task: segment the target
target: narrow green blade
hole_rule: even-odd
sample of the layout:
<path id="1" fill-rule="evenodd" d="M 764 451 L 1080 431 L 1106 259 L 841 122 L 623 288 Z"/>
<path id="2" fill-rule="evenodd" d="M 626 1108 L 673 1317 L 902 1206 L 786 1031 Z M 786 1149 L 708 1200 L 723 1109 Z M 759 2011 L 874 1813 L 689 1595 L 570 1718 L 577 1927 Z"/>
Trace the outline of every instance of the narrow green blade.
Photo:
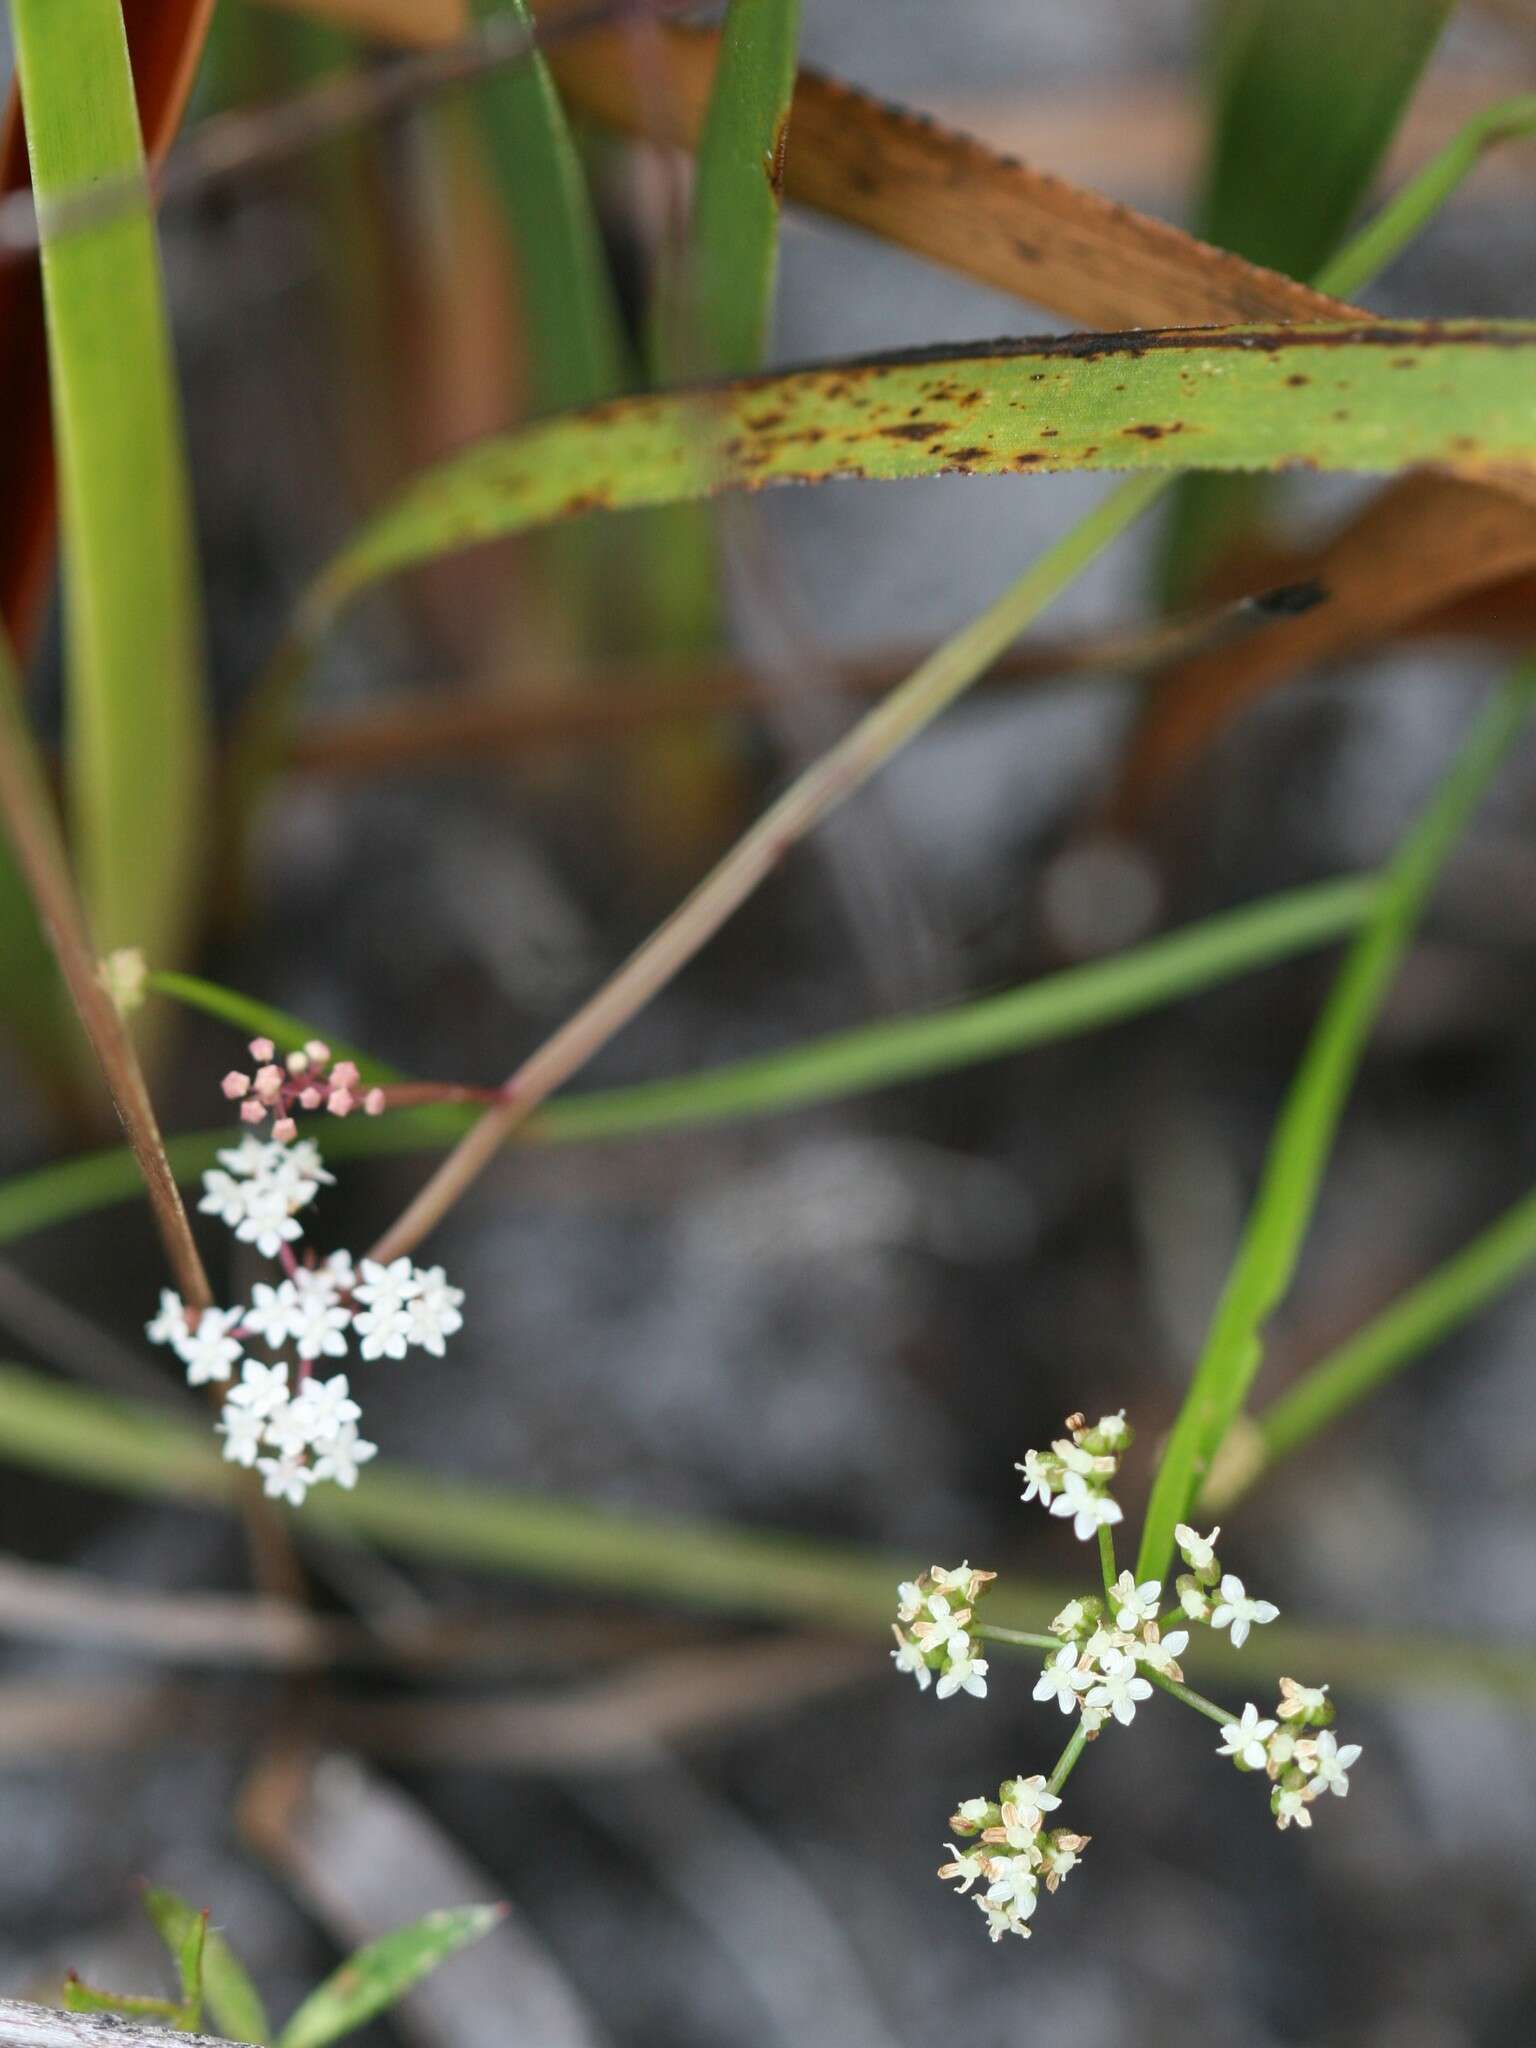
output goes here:
<path id="1" fill-rule="evenodd" d="M 464 1947 L 486 1935 L 505 1910 L 497 1905 L 479 1905 L 437 1911 L 360 1949 L 306 1999 L 279 2036 L 278 2048 L 321 2048 L 355 2030 L 400 1999 L 416 1983 Z"/>

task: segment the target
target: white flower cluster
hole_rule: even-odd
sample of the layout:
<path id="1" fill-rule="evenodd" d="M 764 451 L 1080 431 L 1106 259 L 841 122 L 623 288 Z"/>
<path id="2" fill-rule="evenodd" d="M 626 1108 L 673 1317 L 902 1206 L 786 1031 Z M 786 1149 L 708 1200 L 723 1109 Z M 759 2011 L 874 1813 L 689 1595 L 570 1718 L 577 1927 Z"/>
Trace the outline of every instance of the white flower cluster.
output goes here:
<path id="1" fill-rule="evenodd" d="M 937 1871 L 941 1881 L 956 1881 L 959 1893 L 966 1894 L 979 1882 L 987 1887 L 973 1899 L 985 1916 L 990 1937 L 995 1943 L 1007 1932 L 1028 1939 L 1041 1884 L 1051 1894 L 1078 1862 L 1090 1838 L 1059 1829 L 1044 1830 L 1044 1816 L 1059 1809 L 1061 1801 L 1042 1775 L 1003 1782 L 995 1802 L 980 1798 L 964 1801 L 949 1822 L 961 1840 L 977 1843 L 973 1849 L 946 1842 L 952 1860 Z"/>
<path id="2" fill-rule="evenodd" d="M 1339 1745 L 1329 1726 L 1335 1716 L 1326 1685 L 1310 1689 L 1289 1678 L 1280 1679 L 1281 1700 L 1273 1717 L 1262 1719 L 1253 1703 L 1246 1704 L 1240 1719 L 1223 1725 L 1217 1755 L 1230 1757 L 1241 1772 L 1263 1771 L 1272 1788 L 1270 1806 L 1280 1829 L 1312 1826 L 1311 1806 L 1324 1795 L 1348 1796 L 1348 1773 L 1363 1752 L 1360 1744 Z"/>
<path id="3" fill-rule="evenodd" d="M 1066 1418 L 1067 1435 L 1054 1441 L 1047 1453 L 1030 1450 L 1017 1468 L 1027 1483 L 1021 1498 L 1027 1503 L 1037 1498 L 1053 1516 L 1072 1519 L 1075 1535 L 1084 1542 L 1093 1539 L 1099 1529 L 1120 1523 L 1123 1512 L 1107 1490 L 1118 1468 L 1119 1456 L 1131 1443 L 1132 1433 L 1123 1412 L 1103 1417 L 1089 1430 L 1081 1413 Z"/>
<path id="4" fill-rule="evenodd" d="M 924 1692 L 937 1677 L 936 1698 L 943 1700 L 962 1690 L 978 1699 L 986 1697 L 988 1661 L 976 1655 L 972 1637 L 967 1631 L 975 1606 L 996 1574 L 975 1569 L 965 1563 L 953 1569 L 935 1566 L 917 1579 L 898 1586 L 898 1621 L 892 1625 L 897 1647 L 891 1654 L 898 1671 L 913 1675 Z"/>
<path id="5" fill-rule="evenodd" d="M 205 1173 L 201 1210 L 219 1216 L 240 1240 L 284 1264 L 284 1276 L 274 1284 L 256 1283 L 249 1306 L 205 1309 L 195 1317 L 175 1292 L 162 1290 L 159 1313 L 146 1327 L 151 1342 L 168 1344 L 183 1362 L 190 1385 L 231 1383 L 218 1425 L 227 1460 L 261 1472 L 265 1494 L 301 1506 L 311 1485 L 330 1480 L 349 1490 L 378 1447 L 358 1434 L 361 1411 L 344 1373 L 323 1380 L 312 1371 L 317 1360 L 347 1357 L 354 1338 L 362 1360 L 402 1359 L 413 1346 L 442 1358 L 447 1338 L 462 1328 L 462 1291 L 447 1284 L 442 1267 L 420 1269 L 403 1257 L 386 1265 L 339 1250 L 321 1263 L 301 1265 L 290 1247 L 303 1233 L 297 1217 L 323 1185 L 333 1183 L 312 1140 L 264 1142 L 246 1134 L 239 1146 L 219 1153 L 220 1166 Z M 266 1363 L 245 1353 L 254 1341 L 273 1354 L 291 1351 L 296 1360 L 292 1387 L 288 1362 Z"/>
<path id="6" fill-rule="evenodd" d="M 1266 1625 L 1278 1618 L 1279 1610 L 1272 1602 L 1250 1598 L 1241 1579 L 1223 1572 L 1213 1547 L 1220 1534 L 1219 1525 L 1204 1538 L 1188 1525 L 1180 1523 L 1174 1534 L 1185 1563 L 1192 1568 L 1175 1581 L 1183 1616 L 1192 1621 L 1206 1622 L 1217 1631 L 1229 1630 L 1233 1648 L 1242 1648 L 1253 1625 Z"/>
<path id="7" fill-rule="evenodd" d="M 1130 1572 L 1121 1572 L 1108 1607 L 1097 1595 L 1073 1599 L 1052 1621 L 1050 1632 L 1063 1638 L 1063 1647 L 1048 1659 L 1032 1693 L 1036 1701 L 1055 1701 L 1063 1714 L 1080 1713 L 1085 1734 L 1094 1738 L 1111 1717 L 1125 1727 L 1132 1723 L 1138 1705 L 1150 1697 L 1154 1687 L 1140 1672 L 1146 1666 L 1175 1681 L 1183 1679 L 1177 1660 L 1188 1644 L 1188 1631 L 1177 1630 L 1163 1637 L 1158 1624 L 1161 1584 L 1152 1580 L 1136 1585 Z"/>

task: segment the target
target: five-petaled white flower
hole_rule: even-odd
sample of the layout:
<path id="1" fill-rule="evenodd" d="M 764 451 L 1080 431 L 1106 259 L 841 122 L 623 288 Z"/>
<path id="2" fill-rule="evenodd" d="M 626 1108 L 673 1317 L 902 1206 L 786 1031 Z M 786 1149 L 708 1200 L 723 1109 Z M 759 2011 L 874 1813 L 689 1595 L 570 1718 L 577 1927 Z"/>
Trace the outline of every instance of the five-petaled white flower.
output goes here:
<path id="1" fill-rule="evenodd" d="M 1339 1745 L 1332 1731 L 1324 1729 L 1317 1733 L 1306 1747 L 1311 1749 L 1310 1759 L 1306 1759 L 1303 1746 L 1297 1746 L 1305 1766 L 1310 1762 L 1310 1782 L 1307 1788 L 1308 1796 L 1318 1796 L 1326 1790 L 1340 1797 L 1348 1795 L 1349 1786 L 1348 1773 L 1362 1753 L 1362 1746 L 1357 1744 Z"/>
<path id="2" fill-rule="evenodd" d="M 1093 1491 L 1079 1472 L 1068 1471 L 1064 1478 L 1062 1492 L 1051 1502 L 1050 1513 L 1057 1517 L 1072 1516 L 1075 1535 L 1082 1541 L 1091 1540 L 1099 1528 L 1118 1524 L 1122 1518 L 1121 1508 L 1108 1494 Z"/>
<path id="3" fill-rule="evenodd" d="M 1129 1726 L 1134 1718 L 1136 1704 L 1150 1697 L 1153 1689 L 1150 1683 L 1138 1675 L 1135 1656 L 1122 1651 L 1111 1650 L 1100 1659 L 1101 1680 L 1086 1694 L 1086 1706 L 1109 1711 L 1121 1725 Z"/>
<path id="4" fill-rule="evenodd" d="M 1225 1574 L 1220 1583 L 1220 1602 L 1211 1614 L 1211 1626 L 1218 1630 L 1230 1628 L 1233 1647 L 1240 1648 L 1247 1638 L 1251 1624 L 1268 1624 L 1278 1617 L 1279 1609 L 1268 1600 L 1255 1600 L 1246 1595 L 1243 1582 L 1233 1574 Z"/>
<path id="5" fill-rule="evenodd" d="M 460 1308 L 464 1299 L 463 1290 L 447 1285 L 442 1266 L 415 1271 L 416 1290 L 407 1301 L 406 1310 L 409 1341 L 437 1357 L 445 1356 L 445 1340 L 460 1330 L 464 1324 Z"/>
<path id="6" fill-rule="evenodd" d="M 295 1507 L 302 1506 L 308 1489 L 315 1475 L 299 1456 L 284 1455 L 277 1457 L 262 1457 L 256 1462 L 263 1476 L 263 1491 L 269 1498 L 285 1499 Z"/>
<path id="7" fill-rule="evenodd" d="M 192 1386 L 229 1379 L 241 1356 L 240 1342 L 228 1333 L 240 1323 L 240 1311 L 228 1311 L 210 1307 L 202 1311 L 195 1331 L 189 1329 L 174 1342 L 174 1347 L 187 1369 L 187 1380 Z"/>
<path id="8" fill-rule="evenodd" d="M 1280 1830 L 1284 1831 L 1293 1823 L 1304 1829 L 1312 1827 L 1312 1816 L 1307 1810 L 1309 1787 L 1276 1787 L 1271 1803 Z"/>
<path id="9" fill-rule="evenodd" d="M 331 1436 L 321 1441 L 317 1447 L 318 1452 L 312 1475 L 315 1481 L 332 1480 L 347 1491 L 355 1487 L 358 1468 L 376 1456 L 378 1445 L 359 1436 L 355 1422 L 347 1421 Z"/>
<path id="10" fill-rule="evenodd" d="M 1024 1462 L 1015 1464 L 1015 1469 L 1023 1475 L 1027 1485 L 1020 1498 L 1026 1503 L 1039 1499 L 1043 1505 L 1050 1507 L 1054 1489 L 1059 1483 L 1061 1475 L 1059 1466 L 1055 1460 L 1045 1457 L 1033 1450 L 1027 1450 Z"/>
<path id="11" fill-rule="evenodd" d="M 1181 1675 L 1177 1661 L 1187 1647 L 1189 1636 L 1188 1630 L 1174 1630 L 1164 1636 L 1149 1628 L 1143 1642 L 1135 1647 L 1134 1653 L 1141 1664 L 1178 1679 Z"/>
<path id="12" fill-rule="evenodd" d="M 919 1643 L 904 1636 L 898 1626 L 893 1623 L 893 1631 L 898 1647 L 890 1653 L 898 1672 L 914 1676 L 921 1691 L 926 1691 L 931 1683 L 931 1672 L 925 1660 L 925 1652 Z"/>
<path id="13" fill-rule="evenodd" d="M 163 1288 L 160 1295 L 160 1307 L 157 1315 L 146 1327 L 146 1334 L 152 1343 L 176 1345 L 189 1334 L 185 1306 L 180 1296 L 171 1289 Z"/>
<path id="14" fill-rule="evenodd" d="M 281 1363 L 268 1366 L 248 1358 L 244 1364 L 240 1382 L 232 1388 L 227 1398 L 228 1404 L 245 1409 L 263 1417 L 272 1417 L 289 1404 L 288 1367 Z"/>
<path id="15" fill-rule="evenodd" d="M 1156 1620 L 1162 1592 L 1161 1582 L 1152 1579 L 1137 1585 L 1129 1569 L 1121 1572 L 1112 1592 L 1112 1599 L 1118 1603 L 1115 1610 L 1117 1626 L 1124 1631 L 1135 1631 L 1141 1624 Z"/>
<path id="16" fill-rule="evenodd" d="M 987 1693 L 986 1674 L 990 1666 L 986 1659 L 972 1657 L 968 1651 L 964 1654 L 953 1658 L 945 1672 L 940 1676 L 936 1688 L 936 1698 L 943 1700 L 962 1690 L 973 1697 L 984 1698 Z"/>
<path id="17" fill-rule="evenodd" d="M 1088 1683 L 1088 1675 L 1078 1668 L 1078 1653 L 1074 1645 L 1068 1644 L 1047 1661 L 1034 1687 L 1032 1696 L 1035 1701 L 1046 1701 L 1054 1698 L 1063 1714 L 1073 1714 L 1080 1704 L 1079 1694 Z"/>
<path id="18" fill-rule="evenodd" d="M 224 1437 L 224 1458 L 249 1469 L 253 1467 L 264 1439 L 266 1425 L 265 1418 L 249 1409 L 229 1406 L 226 1402 L 220 1422 L 215 1425 L 216 1431 Z"/>
<path id="19" fill-rule="evenodd" d="M 1009 1858 L 992 1859 L 990 1867 L 990 1881 L 985 1897 L 987 1903 L 995 1906 L 1008 1905 L 1019 1920 L 1028 1919 L 1036 1908 L 1038 1890 L 1037 1880 L 1026 1858 L 1022 1855 Z"/>
<path id="20" fill-rule="evenodd" d="M 898 1584 L 898 1622 L 909 1623 L 915 1619 L 922 1610 L 924 1604 L 922 1592 L 915 1582 L 908 1581 Z"/>
<path id="21" fill-rule="evenodd" d="M 1223 1741 L 1216 1753 L 1221 1756 L 1231 1756 L 1241 1767 L 1252 1770 L 1262 1770 L 1266 1763 L 1265 1744 L 1278 1725 L 1274 1719 L 1260 1719 L 1256 1705 L 1246 1703 L 1240 1720 L 1223 1724 L 1221 1730 Z"/>
<path id="22" fill-rule="evenodd" d="M 361 1407 L 350 1395 L 347 1375 L 339 1374 L 326 1381 L 310 1378 L 304 1382 L 295 1400 L 295 1406 L 302 1408 L 305 1414 L 310 1442 L 319 1443 L 338 1434 L 345 1424 L 357 1422 L 361 1415 Z"/>

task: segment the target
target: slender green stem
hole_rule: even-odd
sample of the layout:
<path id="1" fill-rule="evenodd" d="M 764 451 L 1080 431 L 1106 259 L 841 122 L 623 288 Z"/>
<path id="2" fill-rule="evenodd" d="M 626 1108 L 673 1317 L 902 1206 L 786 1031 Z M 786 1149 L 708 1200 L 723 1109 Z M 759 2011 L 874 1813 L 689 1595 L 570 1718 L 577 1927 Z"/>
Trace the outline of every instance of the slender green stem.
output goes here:
<path id="1" fill-rule="evenodd" d="M 1346 299 L 1379 274 L 1421 233 L 1490 148 L 1505 141 L 1524 138 L 1536 133 L 1536 95 L 1525 94 L 1497 103 L 1471 119 L 1450 141 L 1370 222 L 1315 275 L 1312 282 L 1321 290 Z"/>
<path id="2" fill-rule="evenodd" d="M 1098 1531 L 1098 1547 L 1105 1593 L 1113 1598 L 1119 1574 L 1116 1559 L 1112 1533 L 1110 1527 L 1101 1525 Z"/>
<path id="3" fill-rule="evenodd" d="M 1139 1665 L 1140 1674 L 1167 1693 L 1219 1725 L 1224 1726 L 1237 1720 L 1238 1716 L 1148 1665 Z"/>
<path id="4" fill-rule="evenodd" d="M 1256 1418 L 1258 1458 L 1220 1490 L 1208 1484 L 1200 1505 L 1223 1510 L 1247 1493 L 1265 1469 L 1292 1453 L 1382 1385 L 1509 1286 L 1536 1262 L 1536 1195 L 1527 1195 L 1476 1239 L 1313 1366 Z"/>
<path id="5" fill-rule="evenodd" d="M 1080 1721 L 1052 1770 L 1047 1787 L 1048 1792 L 1055 1794 L 1060 1792 L 1082 1753 L 1088 1739 L 1086 1730 Z"/>
<path id="6" fill-rule="evenodd" d="M 973 1622 L 968 1625 L 969 1632 L 976 1638 L 1012 1647 L 1057 1651 L 1063 1646 L 1061 1639 L 1053 1635 L 1032 1633 L 991 1624 L 978 1624 Z"/>
<path id="7" fill-rule="evenodd" d="M 1382 902 L 1347 954 L 1277 1121 L 1254 1202 L 1189 1390 L 1154 1480 L 1136 1568 L 1137 1580 L 1163 1577 L 1172 1554 L 1175 1524 L 1185 1516 L 1222 1440 L 1240 1413 L 1263 1355 L 1264 1328 L 1290 1282 L 1311 1220 L 1337 1128 L 1372 1027 L 1441 867 L 1528 718 L 1536 695 L 1536 660 L 1517 668 L 1479 717 L 1435 793 L 1403 840 L 1390 865 Z"/>

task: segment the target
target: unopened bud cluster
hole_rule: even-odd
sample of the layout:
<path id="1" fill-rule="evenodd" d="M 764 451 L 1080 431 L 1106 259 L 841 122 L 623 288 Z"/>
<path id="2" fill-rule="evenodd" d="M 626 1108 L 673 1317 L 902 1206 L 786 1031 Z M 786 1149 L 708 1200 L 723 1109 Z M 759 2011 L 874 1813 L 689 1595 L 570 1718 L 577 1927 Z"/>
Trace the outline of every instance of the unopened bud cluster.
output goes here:
<path id="1" fill-rule="evenodd" d="M 995 1943 L 1007 1932 L 1027 1939 L 1041 1886 L 1052 1894 L 1077 1863 L 1090 1838 L 1059 1827 L 1045 1830 L 1043 1818 L 1063 1804 L 1042 1775 L 1004 1781 L 994 1802 L 980 1797 L 965 1801 L 950 1818 L 951 1827 L 968 1848 L 946 1843 L 951 1859 L 937 1873 L 941 1880 L 954 1882 L 962 1895 L 981 1883 L 986 1889 L 974 1894 L 974 1903 L 984 1912 L 990 1937 Z"/>
<path id="2" fill-rule="evenodd" d="M 221 1084 L 225 1098 L 238 1103 L 241 1120 L 256 1126 L 273 1117 L 272 1137 L 279 1143 L 291 1143 L 297 1136 L 297 1114 L 322 1110 L 341 1119 L 360 1108 L 369 1116 L 382 1114 L 387 1105 L 382 1088 L 363 1089 L 357 1064 L 347 1059 L 332 1062 L 331 1049 L 324 1041 L 314 1039 L 279 1060 L 273 1040 L 261 1036 L 250 1041 L 249 1050 L 256 1067 L 251 1074 L 236 1068 L 225 1075 Z"/>
<path id="3" fill-rule="evenodd" d="M 260 1471 L 266 1495 L 300 1506 L 313 1484 L 330 1481 L 349 1489 L 378 1448 L 359 1433 L 361 1410 L 344 1372 L 321 1377 L 317 1362 L 348 1357 L 354 1343 L 361 1360 L 403 1359 L 413 1347 L 444 1357 L 446 1341 L 462 1327 L 462 1291 L 448 1284 L 442 1267 L 419 1268 L 404 1256 L 386 1264 L 340 1250 L 321 1260 L 311 1251 L 302 1262 L 292 1248 L 304 1233 L 300 1218 L 323 1186 L 335 1183 L 312 1139 L 260 1139 L 249 1132 L 205 1173 L 201 1211 L 216 1216 L 263 1257 L 280 1262 L 283 1277 L 254 1285 L 248 1305 L 192 1309 L 171 1289 L 162 1290 L 159 1313 L 146 1327 L 151 1342 L 169 1345 L 184 1365 L 189 1384 L 228 1385 L 219 1422 L 226 1460 Z M 246 1355 L 258 1344 L 270 1357 Z"/>

